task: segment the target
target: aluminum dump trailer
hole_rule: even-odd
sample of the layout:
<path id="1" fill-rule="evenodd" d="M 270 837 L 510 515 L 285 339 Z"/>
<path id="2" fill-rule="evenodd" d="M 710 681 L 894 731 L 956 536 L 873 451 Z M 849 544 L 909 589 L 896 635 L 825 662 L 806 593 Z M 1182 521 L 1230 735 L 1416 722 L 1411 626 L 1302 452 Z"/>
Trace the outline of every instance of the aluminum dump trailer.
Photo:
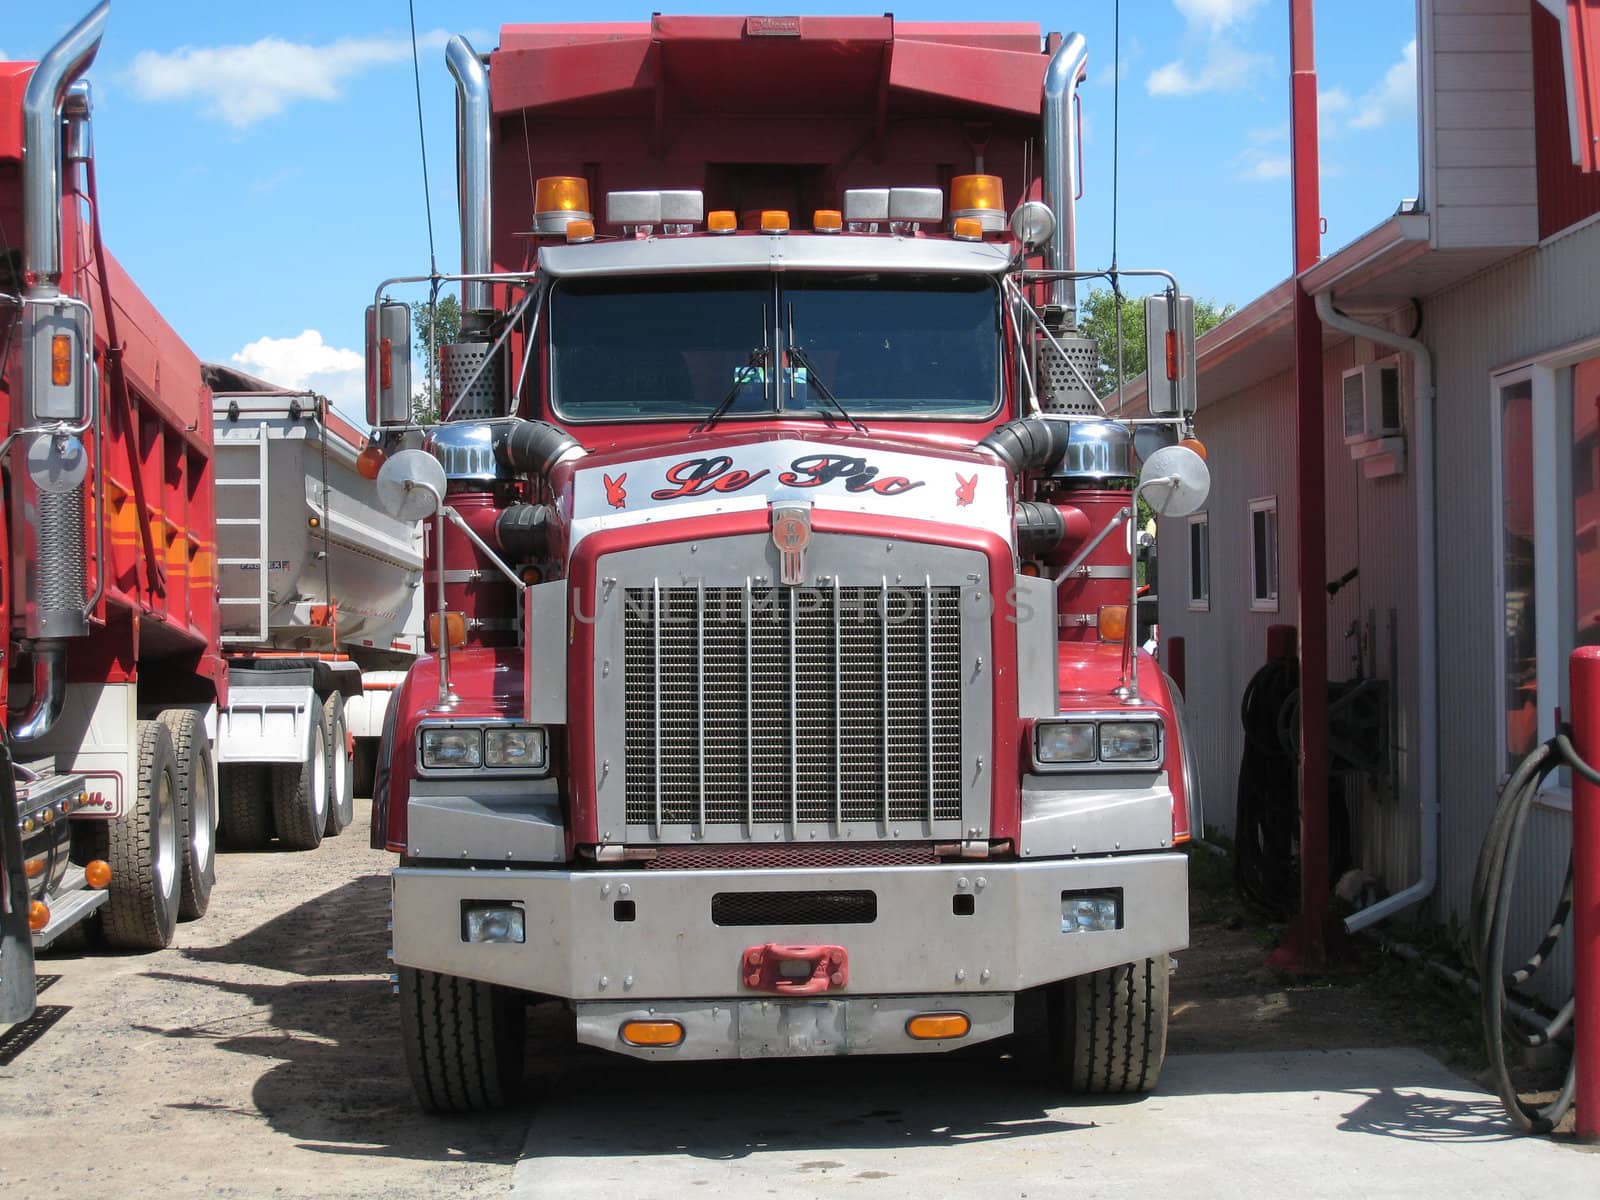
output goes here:
<path id="1" fill-rule="evenodd" d="M 354 791 L 366 791 L 389 696 L 422 644 L 422 533 L 388 516 L 378 503 L 375 483 L 359 474 L 357 460 L 367 440 L 315 393 L 282 390 L 226 366 L 207 364 L 204 372 L 212 389 L 217 471 L 218 581 L 222 647 L 229 663 L 230 701 L 223 720 L 224 828 L 228 829 L 228 783 L 238 784 L 240 821 L 227 839 L 242 846 L 261 841 L 260 804 L 240 777 L 261 776 L 259 764 L 313 762 L 319 712 L 327 764 L 325 805 L 309 797 L 307 828 L 319 806 L 327 810 L 326 830 L 334 833 Z M 281 807 L 284 782 L 267 773 L 264 786 Z"/>

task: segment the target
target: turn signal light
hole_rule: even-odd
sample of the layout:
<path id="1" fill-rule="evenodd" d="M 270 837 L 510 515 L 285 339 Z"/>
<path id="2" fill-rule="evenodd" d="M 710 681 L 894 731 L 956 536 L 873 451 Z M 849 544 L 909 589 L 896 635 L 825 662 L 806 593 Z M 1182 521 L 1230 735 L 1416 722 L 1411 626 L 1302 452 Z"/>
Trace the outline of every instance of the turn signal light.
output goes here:
<path id="1" fill-rule="evenodd" d="M 790 220 L 788 212 L 783 210 L 762 210 L 760 217 L 760 228 L 763 233 L 787 233 L 790 228 Z"/>
<path id="2" fill-rule="evenodd" d="M 89 887 L 96 890 L 101 890 L 108 886 L 112 877 L 112 870 L 109 864 L 103 860 L 96 859 L 89 862 L 84 868 L 86 881 Z"/>
<path id="3" fill-rule="evenodd" d="M 31 931 L 35 933 L 42 931 L 49 923 L 51 914 L 47 905 L 41 901 L 34 901 L 30 903 L 29 914 L 29 926 Z"/>
<path id="4" fill-rule="evenodd" d="M 466 635 L 465 616 L 462 612 L 445 612 L 445 626 L 451 649 L 460 648 L 466 645 Z M 440 644 L 439 633 L 439 614 L 436 612 L 428 615 L 426 629 L 427 645 L 430 650 L 437 650 Z"/>
<path id="5" fill-rule="evenodd" d="M 813 231 L 819 233 L 840 233 L 843 228 L 842 212 L 838 210 L 819 209 L 814 211 L 813 222 Z"/>
<path id="6" fill-rule="evenodd" d="M 569 244 L 580 244 L 593 242 L 595 238 L 595 226 L 593 220 L 579 219 L 568 223 L 566 230 L 566 239 Z"/>
<path id="7" fill-rule="evenodd" d="M 369 444 L 358 455 L 356 461 L 356 468 L 359 475 L 363 478 L 369 480 L 375 480 L 380 472 L 386 457 L 383 451 L 378 446 Z"/>
<path id="8" fill-rule="evenodd" d="M 906 1031 L 911 1038 L 919 1040 L 936 1040 L 964 1037 L 971 1030 L 971 1019 L 963 1013 L 931 1013 L 914 1016 L 907 1022 Z"/>
<path id="9" fill-rule="evenodd" d="M 623 1024 L 620 1036 L 629 1045 L 652 1047 L 672 1047 L 681 1044 L 685 1037 L 684 1027 L 676 1020 L 633 1020 Z"/>
<path id="10" fill-rule="evenodd" d="M 737 214 L 730 210 L 715 210 L 708 214 L 706 223 L 708 231 L 715 234 L 729 234 L 735 232 L 737 228 Z"/>
<path id="11" fill-rule="evenodd" d="M 1128 605 L 1106 605 L 1099 608 L 1098 619 L 1099 640 L 1107 642 L 1121 642 L 1127 637 Z"/>
<path id="12" fill-rule="evenodd" d="M 591 213 L 588 183 L 585 178 L 556 176 L 540 178 L 536 184 L 535 210 L 539 213 L 580 213 L 588 217 Z"/>
<path id="13" fill-rule="evenodd" d="M 53 386 L 68 386 L 72 378 L 72 337 L 62 332 L 51 337 L 51 377 Z"/>
<path id="14" fill-rule="evenodd" d="M 26 860 L 24 867 L 24 873 L 27 879 L 34 879 L 39 877 L 44 873 L 47 860 L 43 857 Z"/>
<path id="15" fill-rule="evenodd" d="M 1189 437 L 1181 440 L 1179 444 L 1195 452 L 1204 461 L 1207 456 L 1206 446 L 1197 438 Z"/>

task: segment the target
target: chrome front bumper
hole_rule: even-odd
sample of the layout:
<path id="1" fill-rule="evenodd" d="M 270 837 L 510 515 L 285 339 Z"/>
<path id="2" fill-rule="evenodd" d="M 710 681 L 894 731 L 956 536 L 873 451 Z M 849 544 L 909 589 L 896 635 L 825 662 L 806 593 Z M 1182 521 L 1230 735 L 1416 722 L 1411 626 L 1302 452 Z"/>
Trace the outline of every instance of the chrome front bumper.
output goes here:
<path id="1" fill-rule="evenodd" d="M 848 956 L 847 982 L 813 999 L 852 1000 L 858 997 L 955 997 L 1005 994 L 1182 948 L 1188 939 L 1187 862 L 1180 852 L 1085 859 L 793 870 L 567 871 L 401 868 L 392 875 L 395 962 L 581 1002 L 611 1002 L 633 1010 L 661 1002 L 774 1000 L 772 992 L 747 986 L 742 966 L 746 952 L 764 945 L 840 947 Z M 716 924 L 712 899 L 720 893 L 798 893 L 872 892 L 876 915 L 862 923 L 785 925 Z M 462 909 L 471 902 L 519 905 L 525 914 L 524 943 L 467 943 Z M 1116 930 L 1063 932 L 1062 897 L 1065 892 L 1121 892 L 1123 925 Z"/>

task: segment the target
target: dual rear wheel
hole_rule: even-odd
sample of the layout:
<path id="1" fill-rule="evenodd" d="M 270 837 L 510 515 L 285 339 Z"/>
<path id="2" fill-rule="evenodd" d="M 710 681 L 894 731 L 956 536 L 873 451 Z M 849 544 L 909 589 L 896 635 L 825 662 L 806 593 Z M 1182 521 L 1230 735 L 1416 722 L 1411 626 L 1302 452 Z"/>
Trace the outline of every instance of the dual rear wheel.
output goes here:
<path id="1" fill-rule="evenodd" d="M 335 692 L 321 704 L 305 758 L 300 762 L 264 765 L 231 763 L 222 769 L 222 822 L 228 848 L 235 850 L 265 850 L 275 835 L 284 849 L 315 850 L 325 836 L 336 836 L 349 826 L 354 816 L 354 793 L 343 699 Z"/>

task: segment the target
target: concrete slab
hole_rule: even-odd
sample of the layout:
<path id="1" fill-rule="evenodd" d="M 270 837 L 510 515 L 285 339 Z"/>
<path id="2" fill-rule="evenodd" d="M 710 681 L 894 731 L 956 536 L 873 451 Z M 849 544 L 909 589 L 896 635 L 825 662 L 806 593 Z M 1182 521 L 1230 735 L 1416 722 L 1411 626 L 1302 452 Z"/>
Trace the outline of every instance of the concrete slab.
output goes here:
<path id="1" fill-rule="evenodd" d="M 511 1191 L 518 1198 L 811 1196 L 841 1191 L 852 1197 L 928 1200 L 937 1197 L 1227 1197 L 1472 1197 L 1600 1195 L 1600 1161 L 1584 1149 L 1514 1135 L 1496 1100 L 1416 1049 L 1368 1050 L 1179 1056 L 1168 1059 L 1159 1093 L 1132 1101 L 1062 1105 L 1051 1091 L 1023 1081 L 1017 1064 L 990 1056 L 649 1066 L 591 1058 L 570 1074 L 536 1113 Z"/>

